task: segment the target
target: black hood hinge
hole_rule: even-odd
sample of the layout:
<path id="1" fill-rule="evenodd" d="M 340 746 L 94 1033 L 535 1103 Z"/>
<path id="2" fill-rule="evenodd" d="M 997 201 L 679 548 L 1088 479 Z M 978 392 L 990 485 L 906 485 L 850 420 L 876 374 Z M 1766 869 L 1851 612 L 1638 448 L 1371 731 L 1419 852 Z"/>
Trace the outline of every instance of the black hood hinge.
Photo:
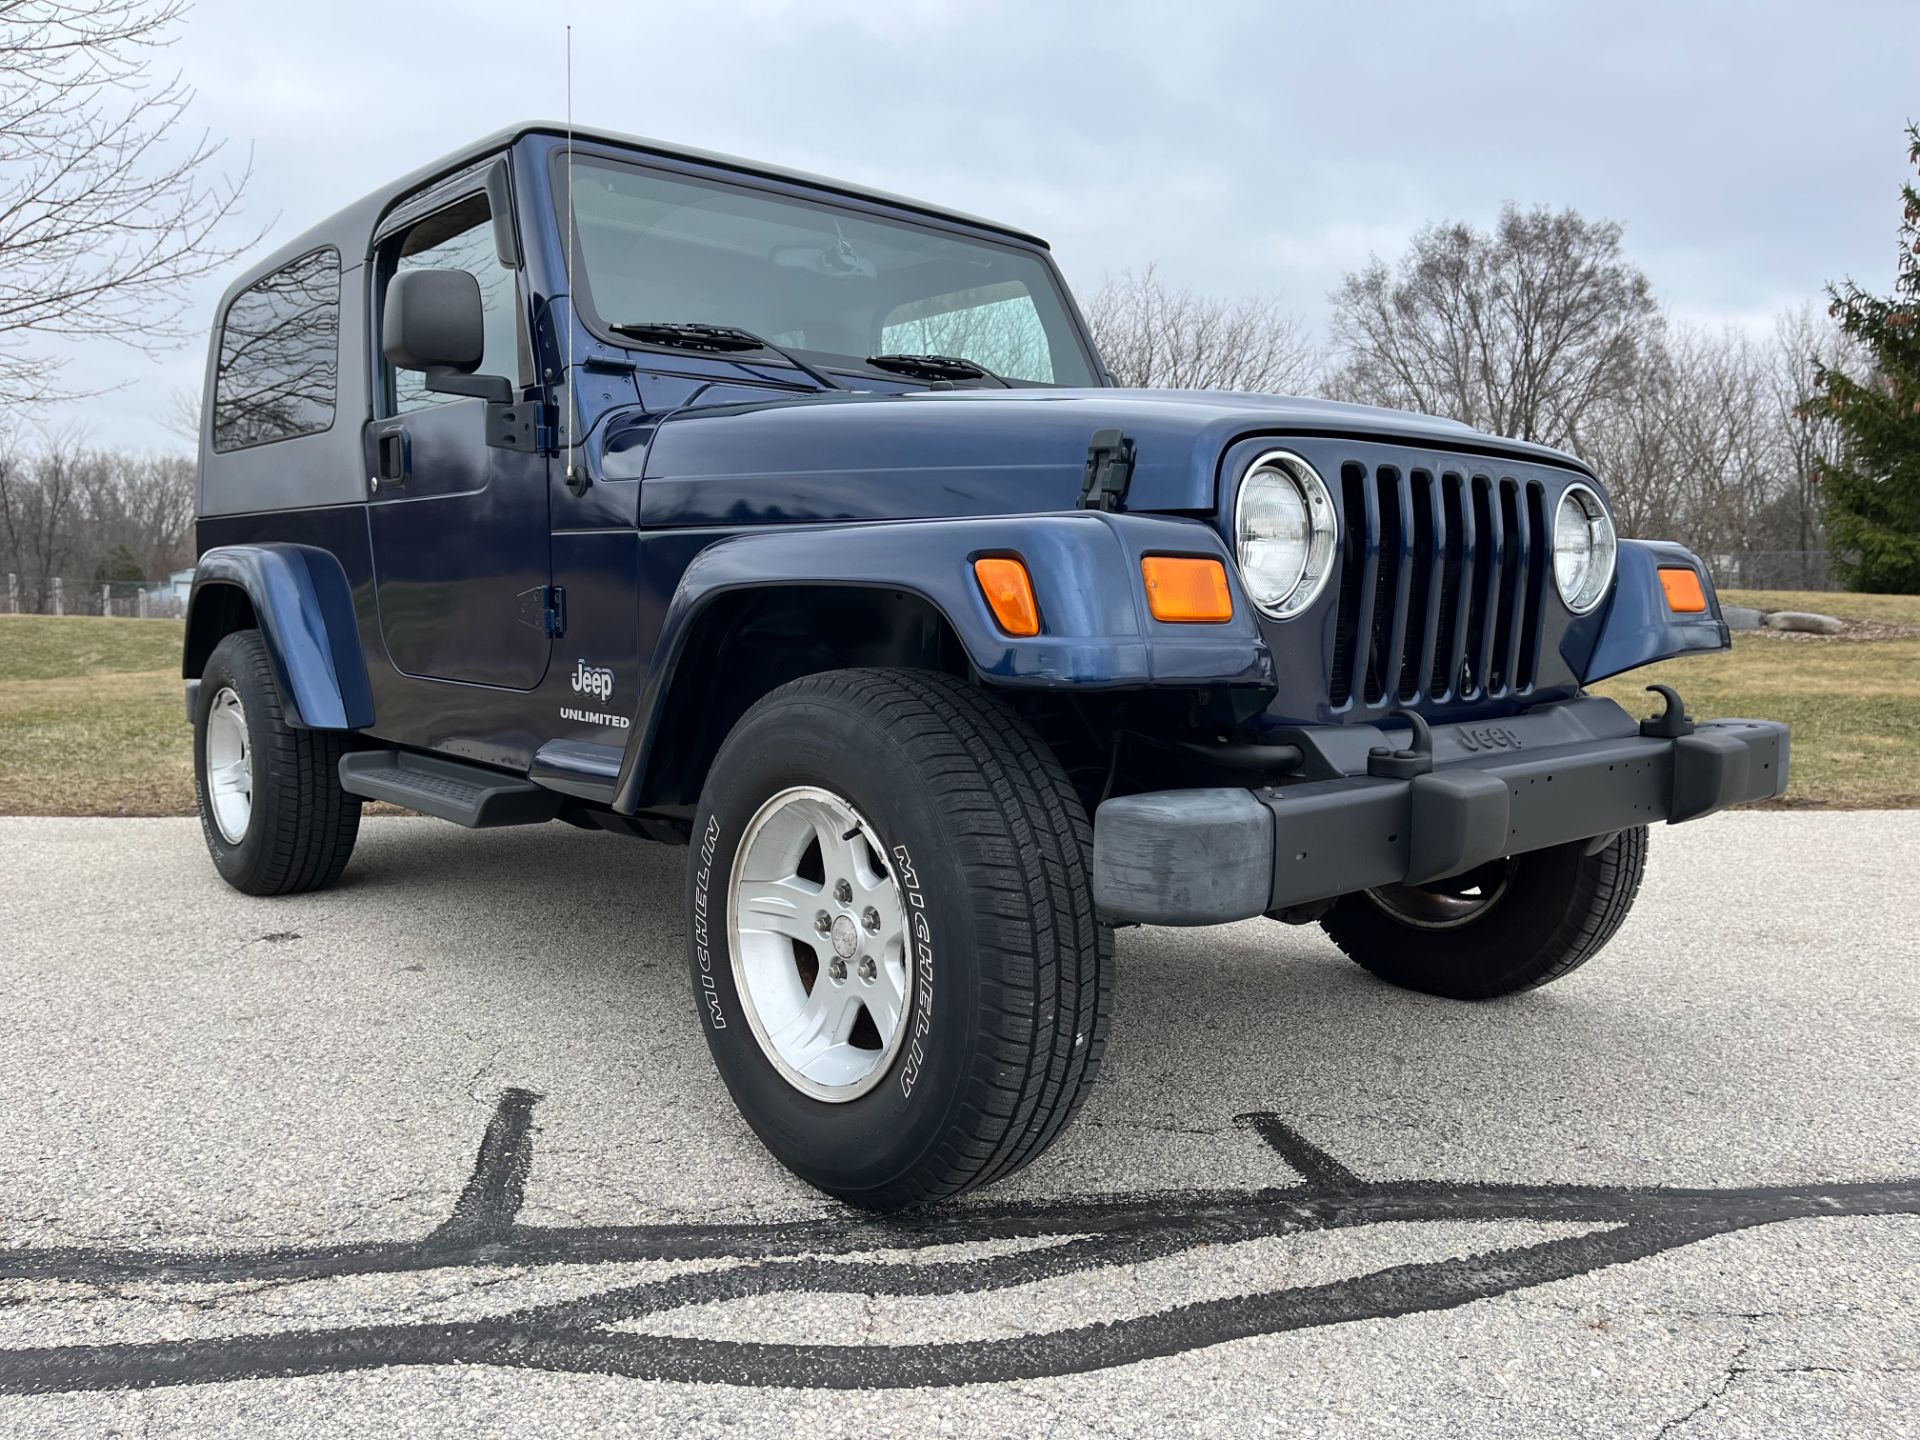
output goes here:
<path id="1" fill-rule="evenodd" d="M 1093 434 L 1087 453 L 1082 489 L 1077 508 L 1112 512 L 1121 509 L 1131 481 L 1135 462 L 1135 443 L 1118 429 L 1102 429 Z"/>

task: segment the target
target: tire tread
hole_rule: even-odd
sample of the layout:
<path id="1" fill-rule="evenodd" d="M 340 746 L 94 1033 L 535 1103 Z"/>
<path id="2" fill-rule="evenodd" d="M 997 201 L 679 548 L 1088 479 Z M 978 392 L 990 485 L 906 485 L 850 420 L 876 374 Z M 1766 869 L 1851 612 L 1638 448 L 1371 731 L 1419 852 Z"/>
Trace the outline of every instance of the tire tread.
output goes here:
<path id="1" fill-rule="evenodd" d="M 245 685 L 250 737 L 257 758 L 254 769 L 255 795 L 251 823 L 270 825 L 252 864 L 239 874 L 221 870 L 230 883 L 245 893 L 262 896 L 289 895 L 327 888 L 339 878 L 353 852 L 361 816 L 361 801 L 340 788 L 337 767 L 346 747 L 344 736 L 337 732 L 297 728 L 288 724 L 264 640 L 257 630 L 234 631 L 218 644 L 205 669 L 210 676 L 225 671 Z M 196 786 L 202 823 L 211 848 L 227 849 L 217 834 L 196 765 Z M 196 724 L 196 745 L 203 743 Z"/>
<path id="2" fill-rule="evenodd" d="M 1059 1136 L 1080 1108 L 1104 1058 L 1109 1021 L 1113 937 L 1094 912 L 1091 882 L 1092 827 L 1079 795 L 1054 755 L 1028 725 L 995 698 L 952 676 L 930 671 L 864 669 L 826 672 L 797 679 L 762 699 L 754 708 L 814 701 L 854 710 L 885 731 L 922 775 L 967 877 L 976 952 L 986 983 L 970 998 L 985 1036 L 956 1107 L 956 1122 L 923 1163 L 886 1194 L 851 1198 L 886 1209 L 938 1200 L 1005 1178 L 1031 1162 Z"/>

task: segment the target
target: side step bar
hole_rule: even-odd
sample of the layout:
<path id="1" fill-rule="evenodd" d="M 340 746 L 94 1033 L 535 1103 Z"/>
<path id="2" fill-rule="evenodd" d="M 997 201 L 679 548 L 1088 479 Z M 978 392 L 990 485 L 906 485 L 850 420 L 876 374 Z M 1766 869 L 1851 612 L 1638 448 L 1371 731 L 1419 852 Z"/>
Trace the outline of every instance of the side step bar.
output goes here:
<path id="1" fill-rule="evenodd" d="M 563 796 L 521 777 L 442 757 L 387 750 L 353 752 L 343 756 L 339 765 L 340 785 L 349 793 L 392 803 L 473 829 L 547 822 L 557 816 Z"/>

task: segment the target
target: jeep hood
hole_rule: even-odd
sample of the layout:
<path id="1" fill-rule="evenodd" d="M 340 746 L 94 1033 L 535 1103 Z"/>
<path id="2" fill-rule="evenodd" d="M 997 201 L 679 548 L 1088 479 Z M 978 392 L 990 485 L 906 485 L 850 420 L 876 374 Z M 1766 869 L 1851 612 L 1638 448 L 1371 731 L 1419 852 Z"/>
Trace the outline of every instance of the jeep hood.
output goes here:
<path id="1" fill-rule="evenodd" d="M 1346 435 L 1566 464 L 1578 463 L 1554 450 L 1481 434 L 1464 425 L 1411 413 L 1324 401 L 1217 392 L 1022 389 L 870 394 L 783 395 L 779 399 L 613 418 L 604 433 L 603 469 L 608 479 L 641 479 L 639 520 L 646 527 L 902 519 L 1057 511 L 1073 507 L 1080 492 L 1089 440 L 1098 429 L 1119 428 L 1136 441 L 1136 465 L 1125 508 L 1141 512 L 1211 513 L 1219 505 L 1220 459 L 1235 441 L 1265 435 Z"/>

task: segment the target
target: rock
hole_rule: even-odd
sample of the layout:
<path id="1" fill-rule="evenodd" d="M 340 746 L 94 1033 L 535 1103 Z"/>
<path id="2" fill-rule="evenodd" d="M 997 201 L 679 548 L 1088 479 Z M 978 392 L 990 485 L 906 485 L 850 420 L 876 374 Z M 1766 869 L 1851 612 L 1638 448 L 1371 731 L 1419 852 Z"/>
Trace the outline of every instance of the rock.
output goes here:
<path id="1" fill-rule="evenodd" d="M 1738 631 L 1750 631 L 1762 629 L 1764 613 L 1758 609 L 1736 606 L 1722 606 L 1722 615 L 1730 629 Z"/>
<path id="2" fill-rule="evenodd" d="M 1766 627 L 1778 630 L 1827 635 L 1839 635 L 1846 631 L 1846 623 L 1837 618 L 1810 612 L 1777 611 L 1765 614 Z"/>

